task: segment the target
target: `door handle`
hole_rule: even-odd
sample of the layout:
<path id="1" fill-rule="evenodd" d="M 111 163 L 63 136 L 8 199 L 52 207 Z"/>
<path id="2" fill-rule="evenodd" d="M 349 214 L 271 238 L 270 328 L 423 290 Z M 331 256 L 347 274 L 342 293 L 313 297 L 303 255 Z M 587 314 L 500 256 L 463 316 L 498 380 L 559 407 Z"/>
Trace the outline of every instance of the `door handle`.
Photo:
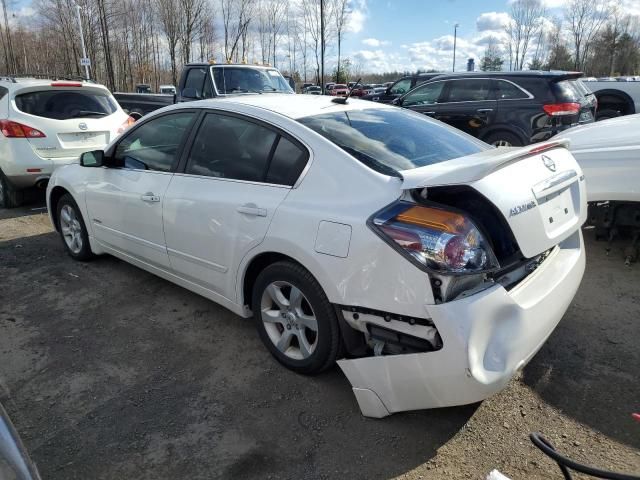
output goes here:
<path id="1" fill-rule="evenodd" d="M 267 217 L 267 210 L 256 206 L 253 204 L 248 204 L 237 207 L 237 211 L 240 213 L 253 216 L 263 217 Z"/>
<path id="2" fill-rule="evenodd" d="M 436 112 L 434 111 L 427 111 L 422 113 L 426 114 L 424 115 L 432 116 L 436 114 Z"/>
<path id="3" fill-rule="evenodd" d="M 480 114 L 487 114 L 492 112 L 494 110 L 490 108 L 484 108 L 482 109 L 477 109 L 477 113 Z"/>
<path id="4" fill-rule="evenodd" d="M 151 192 L 147 192 L 147 193 L 140 196 L 141 200 L 149 203 L 153 203 L 160 202 L 160 197 Z"/>

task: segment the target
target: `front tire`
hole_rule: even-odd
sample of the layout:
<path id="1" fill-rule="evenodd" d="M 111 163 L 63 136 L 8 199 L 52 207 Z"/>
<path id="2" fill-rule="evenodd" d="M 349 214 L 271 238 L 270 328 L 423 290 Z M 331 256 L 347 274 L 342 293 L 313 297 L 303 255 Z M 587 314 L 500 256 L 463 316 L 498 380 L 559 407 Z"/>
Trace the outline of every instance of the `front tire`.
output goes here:
<path id="1" fill-rule="evenodd" d="M 262 341 L 274 357 L 287 368 L 302 374 L 317 374 L 333 366 L 342 351 L 342 344 L 337 316 L 324 291 L 315 279 L 306 269 L 292 262 L 284 261 L 275 263 L 267 267 L 258 275 L 253 289 L 252 308 L 257 328 Z"/>
<path id="2" fill-rule="evenodd" d="M 60 198 L 56 207 L 58 224 L 58 230 L 60 234 L 67 253 L 74 259 L 80 261 L 87 261 L 93 257 L 88 237 L 88 233 L 79 208 L 71 195 L 67 193 Z"/>

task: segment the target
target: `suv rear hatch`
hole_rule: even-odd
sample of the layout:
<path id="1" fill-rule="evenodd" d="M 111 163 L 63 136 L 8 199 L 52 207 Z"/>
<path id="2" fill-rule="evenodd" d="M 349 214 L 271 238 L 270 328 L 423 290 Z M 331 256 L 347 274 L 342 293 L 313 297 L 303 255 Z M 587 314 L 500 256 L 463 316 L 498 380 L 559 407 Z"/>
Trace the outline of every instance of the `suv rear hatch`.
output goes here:
<path id="1" fill-rule="evenodd" d="M 532 258 L 552 248 L 573 234 L 586 220 L 586 197 L 584 179 L 579 166 L 566 147 L 566 141 L 540 143 L 533 147 L 493 149 L 441 163 L 400 172 L 403 177 L 402 189 L 409 190 L 427 188 L 427 199 L 431 188 L 449 185 L 466 185 L 478 192 L 502 214 L 513 234 L 522 255 L 527 258 Z M 479 205 L 477 212 L 467 211 L 472 217 L 481 217 L 488 205 Z"/>
<path id="2" fill-rule="evenodd" d="M 42 85 L 25 87 L 17 91 L 12 102 L 13 106 L 9 120 L 28 126 L 34 134 L 26 136 L 34 151 L 40 157 L 50 159 L 75 158 L 85 151 L 102 148 L 116 136 L 120 127 L 127 121 L 127 116 L 119 107 L 107 89 L 97 85 L 89 85 L 78 82 L 52 82 L 50 88 Z"/>
<path id="3" fill-rule="evenodd" d="M 545 111 L 554 120 L 554 125 L 562 129 L 581 124 L 593 122 L 595 117 L 597 102 L 594 95 L 585 87 L 581 83 L 579 79 L 583 74 L 579 72 L 555 76 L 551 83 L 551 90 L 556 100 L 555 104 L 546 105 L 543 107 Z"/>

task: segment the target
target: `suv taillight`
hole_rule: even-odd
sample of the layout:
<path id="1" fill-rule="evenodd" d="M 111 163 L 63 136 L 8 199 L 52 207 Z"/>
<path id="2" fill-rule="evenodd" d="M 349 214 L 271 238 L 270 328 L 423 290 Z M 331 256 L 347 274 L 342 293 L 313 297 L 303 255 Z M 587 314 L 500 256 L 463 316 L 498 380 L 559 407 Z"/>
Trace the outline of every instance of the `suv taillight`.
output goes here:
<path id="1" fill-rule="evenodd" d="M 556 103 L 552 104 L 546 104 L 542 106 L 546 114 L 550 116 L 557 116 L 574 115 L 579 113 L 580 109 L 580 103 Z"/>
<path id="2" fill-rule="evenodd" d="M 44 133 L 32 127 L 16 122 L 8 120 L 0 120 L 0 130 L 5 137 L 10 138 L 43 138 L 47 136 Z"/>

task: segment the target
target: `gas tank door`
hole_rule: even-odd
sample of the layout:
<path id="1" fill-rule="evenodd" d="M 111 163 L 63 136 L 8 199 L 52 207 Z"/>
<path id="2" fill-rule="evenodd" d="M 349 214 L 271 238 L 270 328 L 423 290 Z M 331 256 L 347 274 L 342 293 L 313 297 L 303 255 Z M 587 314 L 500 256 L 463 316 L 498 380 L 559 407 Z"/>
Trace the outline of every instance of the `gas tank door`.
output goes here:
<path id="1" fill-rule="evenodd" d="M 352 227 L 349 225 L 328 221 L 320 221 L 315 246 L 315 252 L 343 258 L 348 257 Z"/>

